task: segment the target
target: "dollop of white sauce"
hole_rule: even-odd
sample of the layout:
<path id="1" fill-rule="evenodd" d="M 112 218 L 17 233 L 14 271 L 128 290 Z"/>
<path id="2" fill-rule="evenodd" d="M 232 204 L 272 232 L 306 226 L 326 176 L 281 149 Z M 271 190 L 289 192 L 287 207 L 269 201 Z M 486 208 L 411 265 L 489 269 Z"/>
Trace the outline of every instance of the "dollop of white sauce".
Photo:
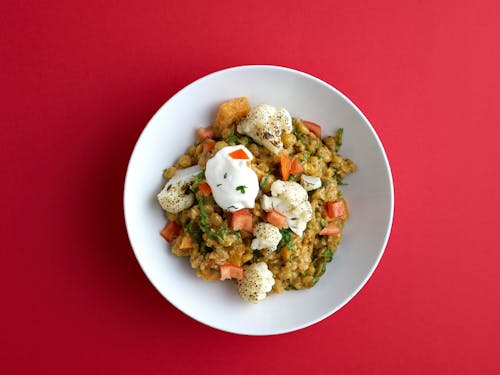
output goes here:
<path id="1" fill-rule="evenodd" d="M 259 190 L 259 185 L 258 178 L 255 172 L 248 166 L 248 162 L 253 159 L 253 156 L 247 148 L 241 145 L 235 146 L 227 146 L 218 151 L 212 158 L 207 161 L 205 175 L 207 182 L 212 189 L 212 193 L 216 203 L 223 209 L 229 211 L 236 211 L 245 208 L 253 208 L 255 204 L 255 200 Z M 246 159 L 233 159 L 229 154 L 240 149 L 243 150 L 249 158 Z"/>

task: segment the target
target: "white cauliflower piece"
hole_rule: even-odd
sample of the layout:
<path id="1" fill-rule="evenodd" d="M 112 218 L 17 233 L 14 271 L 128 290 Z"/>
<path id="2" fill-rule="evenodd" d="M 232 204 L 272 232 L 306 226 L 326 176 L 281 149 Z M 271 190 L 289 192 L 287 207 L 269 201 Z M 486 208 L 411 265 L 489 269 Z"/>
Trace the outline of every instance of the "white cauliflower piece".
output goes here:
<path id="1" fill-rule="evenodd" d="M 291 133 L 293 129 L 291 116 L 287 110 L 283 108 L 278 108 L 265 104 L 261 104 L 252 108 L 247 115 L 244 120 L 239 123 L 237 129 L 241 134 L 245 134 L 249 136 L 256 142 L 262 145 L 277 155 L 283 147 L 281 136 L 282 132 Z"/>
<path id="2" fill-rule="evenodd" d="M 266 298 L 268 292 L 270 292 L 275 282 L 272 272 L 268 268 L 267 264 L 263 261 L 258 263 L 254 263 L 249 266 L 244 267 L 244 274 L 243 279 L 238 282 L 238 290 L 241 297 L 245 300 L 252 303 L 257 303 Z"/>
<path id="3" fill-rule="evenodd" d="M 297 207 L 290 213 L 287 215 L 288 219 L 289 227 L 293 232 L 302 237 L 302 235 L 307 226 L 307 224 L 312 218 L 312 208 L 308 200 Z"/>
<path id="4" fill-rule="evenodd" d="M 287 217 L 289 228 L 295 233 L 300 236 L 302 236 L 303 232 L 307 226 L 307 224 L 312 218 L 312 208 L 308 198 L 307 191 L 299 184 L 295 182 L 276 180 L 271 186 L 271 191 L 272 197 L 264 198 L 264 195 L 261 199 L 262 206 L 265 211 L 270 211 L 274 209 Z"/>
<path id="5" fill-rule="evenodd" d="M 253 232 L 255 237 L 251 244 L 251 249 L 256 250 L 266 249 L 269 251 L 275 251 L 278 245 L 281 240 L 282 236 L 278 228 L 268 223 L 258 223 L 255 227 Z"/>
<path id="6" fill-rule="evenodd" d="M 277 197 L 281 200 L 283 204 L 288 206 L 295 207 L 299 205 L 303 202 L 308 200 L 308 195 L 304 188 L 299 184 L 295 182 L 291 181 L 286 181 L 276 180 L 271 186 L 271 193 L 273 197 Z M 273 199 L 273 204 L 275 201 Z"/>
<path id="7" fill-rule="evenodd" d="M 272 210 L 272 199 L 266 195 L 262 195 L 261 200 L 261 206 L 263 210 L 267 212 Z"/>
<path id="8" fill-rule="evenodd" d="M 321 179 L 318 177 L 302 174 L 301 179 L 301 184 L 304 188 L 306 191 L 310 191 L 315 190 L 321 187 L 322 185 Z"/>
<path id="9" fill-rule="evenodd" d="M 194 203 L 194 194 L 189 189 L 191 184 L 202 170 L 200 166 L 196 165 L 188 168 L 177 170 L 174 176 L 168 181 L 163 189 L 157 196 L 158 201 L 162 208 L 169 213 L 175 214 L 180 212 L 185 209 L 190 208 Z"/>

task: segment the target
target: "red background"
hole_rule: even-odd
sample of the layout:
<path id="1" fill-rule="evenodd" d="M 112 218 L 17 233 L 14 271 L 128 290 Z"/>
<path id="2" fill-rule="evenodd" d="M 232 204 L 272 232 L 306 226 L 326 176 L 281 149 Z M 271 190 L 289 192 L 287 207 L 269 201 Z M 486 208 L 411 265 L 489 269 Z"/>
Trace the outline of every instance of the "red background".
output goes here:
<path id="1" fill-rule="evenodd" d="M 497 1 L 331 1 L 203 2 L 184 0 L 170 1 L 2 1 L 0 6 L 1 210 L 1 330 L 0 373 L 101 374 L 279 373 L 400 374 L 500 374 L 499 228 L 499 127 L 500 7 Z M 128 242 L 122 212 L 122 190 L 128 159 L 139 133 L 160 105 L 185 85 L 206 74 L 227 67 L 247 64 L 276 64 L 302 70 L 327 81 L 349 96 L 371 120 L 386 148 L 393 170 L 396 197 L 394 227 L 385 255 L 370 281 L 348 305 L 326 320 L 301 331 L 273 337 L 241 337 L 209 328 L 182 314 L 160 296 L 142 273 Z"/>

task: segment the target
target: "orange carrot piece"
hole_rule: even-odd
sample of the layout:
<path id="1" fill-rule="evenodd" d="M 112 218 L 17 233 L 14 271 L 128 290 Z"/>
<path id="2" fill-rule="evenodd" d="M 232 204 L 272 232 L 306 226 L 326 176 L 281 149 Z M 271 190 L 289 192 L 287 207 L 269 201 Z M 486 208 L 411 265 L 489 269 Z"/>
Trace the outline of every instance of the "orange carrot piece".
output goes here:
<path id="1" fill-rule="evenodd" d="M 228 154 L 231 158 L 236 159 L 249 159 L 248 155 L 246 153 L 243 149 L 238 149 Z"/>
<path id="2" fill-rule="evenodd" d="M 292 165 L 292 159 L 287 156 L 283 154 L 281 155 L 280 156 L 280 170 L 282 177 L 284 181 L 288 181 L 289 178 Z"/>

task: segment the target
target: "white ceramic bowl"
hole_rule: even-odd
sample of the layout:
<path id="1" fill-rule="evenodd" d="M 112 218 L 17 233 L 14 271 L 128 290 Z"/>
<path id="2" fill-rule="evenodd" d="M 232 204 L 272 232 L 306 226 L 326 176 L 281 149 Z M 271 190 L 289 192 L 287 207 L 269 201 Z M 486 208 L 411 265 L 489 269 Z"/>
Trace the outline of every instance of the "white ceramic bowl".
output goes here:
<path id="1" fill-rule="evenodd" d="M 184 88 L 164 104 L 150 121 L 140 136 L 130 159 L 124 188 L 124 212 L 129 238 L 140 265 L 151 282 L 164 297 L 179 309 L 196 320 L 218 329 L 239 334 L 260 335 L 280 334 L 306 327 L 327 317 L 342 307 L 358 292 L 374 271 L 384 251 L 392 225 L 393 209 L 393 187 L 390 167 L 382 145 L 374 130 L 366 118 L 352 102 L 332 86 L 310 75 L 291 69 L 273 66 L 242 66 L 216 72 L 200 79 Z M 345 179 L 349 185 L 342 188 L 349 204 L 350 217 L 345 226 L 344 239 L 327 270 L 316 286 L 308 290 L 292 291 L 271 295 L 258 305 L 250 304 L 241 299 L 233 282 L 206 282 L 196 276 L 187 259 L 178 257 L 171 253 L 168 245 L 159 233 L 167 221 L 155 198 L 163 186 L 162 171 L 173 163 L 195 140 L 195 128 L 212 124 L 219 106 L 224 100 L 247 95 L 252 105 L 263 103 L 285 107 L 294 116 L 314 121 L 322 126 L 324 135 L 332 134 L 339 127 L 344 128 L 344 142 L 340 152 L 357 163 L 358 171 Z"/>

